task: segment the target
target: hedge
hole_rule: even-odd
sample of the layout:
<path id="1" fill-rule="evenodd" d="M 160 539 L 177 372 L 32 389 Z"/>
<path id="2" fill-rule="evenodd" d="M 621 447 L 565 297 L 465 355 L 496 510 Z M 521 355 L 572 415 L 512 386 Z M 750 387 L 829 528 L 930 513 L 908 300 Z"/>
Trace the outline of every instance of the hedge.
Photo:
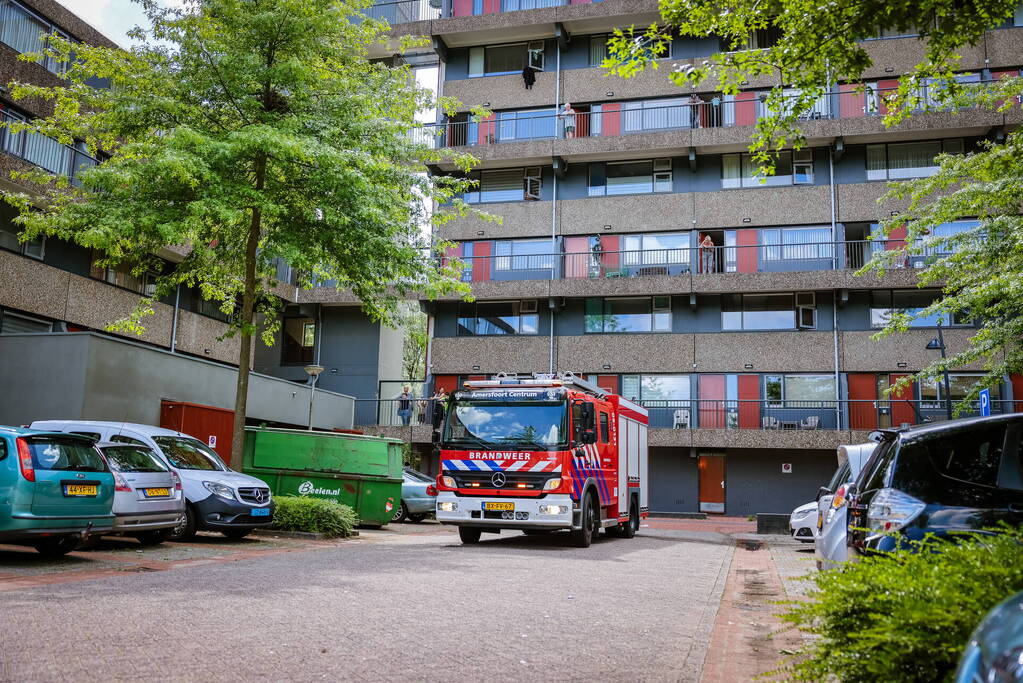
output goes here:
<path id="1" fill-rule="evenodd" d="M 320 533 L 331 537 L 348 536 L 358 522 L 358 517 L 352 507 L 331 500 L 301 496 L 280 496 L 273 499 L 276 505 L 273 517 L 272 528 L 285 531 Z"/>
<path id="2" fill-rule="evenodd" d="M 973 630 L 993 606 L 1023 589 L 1023 530 L 1005 528 L 998 534 L 964 534 L 952 542 L 932 538 L 915 544 L 913 548 L 865 558 L 836 570 L 821 572 L 809 579 L 816 584 L 805 602 L 791 602 L 781 619 L 814 636 L 783 667 L 767 676 L 800 681 L 950 681 Z"/>

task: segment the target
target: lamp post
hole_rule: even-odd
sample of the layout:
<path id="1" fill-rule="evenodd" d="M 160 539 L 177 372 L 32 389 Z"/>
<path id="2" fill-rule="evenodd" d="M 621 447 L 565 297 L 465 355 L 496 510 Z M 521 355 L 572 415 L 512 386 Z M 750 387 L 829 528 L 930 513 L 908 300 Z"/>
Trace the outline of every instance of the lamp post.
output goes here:
<path id="1" fill-rule="evenodd" d="M 304 365 L 304 371 L 310 376 L 311 380 L 309 406 L 308 429 L 310 432 L 313 428 L 312 424 L 313 418 L 313 402 L 316 383 L 318 376 L 324 369 L 324 367 L 319 365 Z"/>
<path id="2" fill-rule="evenodd" d="M 930 341 L 925 347 L 929 350 L 939 350 L 942 360 L 946 360 L 946 349 L 943 338 L 941 320 L 937 320 L 937 330 L 938 336 Z M 953 414 L 950 393 L 950 382 L 948 370 L 944 367 L 943 374 L 944 395 L 947 417 L 948 421 L 953 419 Z"/>

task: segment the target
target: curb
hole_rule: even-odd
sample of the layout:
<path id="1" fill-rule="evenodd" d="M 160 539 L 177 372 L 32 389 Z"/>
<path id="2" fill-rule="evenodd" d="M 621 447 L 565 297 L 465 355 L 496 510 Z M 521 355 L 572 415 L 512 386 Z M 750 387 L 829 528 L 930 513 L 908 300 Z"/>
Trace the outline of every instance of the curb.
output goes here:
<path id="1" fill-rule="evenodd" d="M 290 531 L 286 531 L 267 529 L 257 529 L 252 532 L 253 535 L 268 537 L 286 538 L 293 539 L 330 541 L 360 536 L 358 530 L 353 530 L 346 536 L 333 537 L 321 533 Z"/>

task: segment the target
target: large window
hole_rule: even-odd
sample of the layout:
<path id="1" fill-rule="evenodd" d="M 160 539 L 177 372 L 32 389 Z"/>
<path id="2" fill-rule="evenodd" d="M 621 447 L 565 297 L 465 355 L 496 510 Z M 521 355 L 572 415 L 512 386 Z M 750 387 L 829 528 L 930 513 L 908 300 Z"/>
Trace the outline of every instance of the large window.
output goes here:
<path id="1" fill-rule="evenodd" d="M 763 252 L 764 261 L 810 260 L 817 259 L 829 259 L 834 257 L 834 248 L 831 227 L 820 227 L 796 228 L 780 228 L 764 229 L 762 233 L 764 247 Z"/>
<path id="2" fill-rule="evenodd" d="M 25 242 L 21 242 L 18 237 L 20 229 L 13 221 L 17 214 L 16 210 L 5 203 L 0 208 L 0 248 L 17 252 L 41 260 L 44 254 L 45 242 L 45 237 L 41 237 Z"/>
<path id="3" fill-rule="evenodd" d="M 727 154 L 722 156 L 722 187 L 726 189 L 744 187 L 779 186 L 798 184 L 813 184 L 813 167 L 812 150 L 806 149 L 793 152 L 779 152 L 776 159 L 774 176 L 757 175 L 757 166 L 750 154 Z"/>
<path id="4" fill-rule="evenodd" d="M 610 55 L 608 43 L 611 37 L 609 34 L 594 34 L 589 36 L 588 66 L 600 66 Z M 645 53 L 652 59 L 672 59 L 672 42 L 669 36 L 664 42 L 665 49 L 658 53 L 654 52 L 651 41 L 644 36 L 635 37 L 638 44 L 646 46 Z"/>
<path id="5" fill-rule="evenodd" d="M 671 332 L 671 305 L 669 296 L 655 297 L 602 298 L 587 298 L 585 305 L 585 332 L 592 333 Z"/>
<path id="6" fill-rule="evenodd" d="M 653 233 L 655 234 L 627 235 L 622 237 L 623 246 L 622 263 L 626 266 L 646 266 L 688 264 L 690 260 L 690 238 L 689 233 Z"/>
<path id="7" fill-rule="evenodd" d="M 484 171 L 474 176 L 479 184 L 477 189 L 466 193 L 464 199 L 468 203 L 506 202 L 511 201 L 537 200 L 542 198 L 542 180 L 540 168 L 522 169 Z"/>
<path id="8" fill-rule="evenodd" d="M 767 375 L 765 379 L 765 398 L 770 407 L 828 407 L 828 403 L 836 401 L 837 396 L 835 379 L 834 375 Z"/>
<path id="9" fill-rule="evenodd" d="M 895 312 L 904 313 L 912 316 L 916 315 L 940 297 L 940 292 L 935 290 L 872 290 L 871 295 L 871 328 L 880 329 L 886 326 Z M 973 322 L 968 314 L 953 315 L 950 319 L 947 315 L 943 320 L 941 314 L 936 313 L 931 315 L 911 320 L 909 324 L 910 328 L 920 328 L 935 327 L 940 319 L 943 326 L 971 326 Z"/>
<path id="10" fill-rule="evenodd" d="M 664 99 L 623 102 L 622 107 L 622 130 L 626 133 L 633 133 L 642 131 L 696 127 L 699 121 L 699 109 L 688 103 L 687 98 L 670 98 Z"/>
<path id="11" fill-rule="evenodd" d="M 290 317 L 283 320 L 283 339 L 281 361 L 282 365 L 305 365 L 313 363 L 316 339 L 316 324 L 315 319 L 307 317 Z"/>
<path id="12" fill-rule="evenodd" d="M 621 382 L 621 395 L 633 400 L 646 402 L 651 401 L 689 401 L 691 397 L 690 390 L 690 375 L 649 374 L 645 375 L 637 375 L 622 375 Z"/>
<path id="13" fill-rule="evenodd" d="M 48 333 L 53 331 L 53 324 L 45 320 L 1 309 L 0 310 L 0 334 Z"/>
<path id="14" fill-rule="evenodd" d="M 727 294 L 722 297 L 722 307 L 721 322 L 723 330 L 775 330 L 814 329 L 816 325 L 815 293 L 811 292 L 794 294 Z"/>
<path id="15" fill-rule="evenodd" d="M 40 53 L 46 48 L 45 37 L 53 34 L 68 40 L 69 36 L 44 19 L 14 0 L 0 0 L 0 40 L 20 53 Z M 63 74 L 67 67 L 67 63 L 58 61 L 50 57 L 43 57 L 39 62 L 48 70 L 57 74 Z"/>
<path id="16" fill-rule="evenodd" d="M 469 76 L 474 77 L 517 74 L 522 72 L 527 64 L 534 69 L 543 71 L 545 62 L 544 55 L 544 41 L 531 41 L 504 45 L 471 47 L 469 51 Z"/>
<path id="17" fill-rule="evenodd" d="M 554 109 L 536 109 L 532 110 L 497 112 L 496 117 L 496 125 L 497 141 L 521 140 L 543 138 L 551 138 L 556 136 L 556 118 Z M 474 127 L 481 125 L 494 125 L 489 123 L 481 124 L 476 123 L 470 125 L 469 140 L 478 140 L 478 135 L 473 132 Z"/>
<path id="18" fill-rule="evenodd" d="M 589 168 L 589 196 L 616 195 L 661 192 L 671 192 L 673 188 L 671 158 L 663 158 L 643 161 L 607 162 L 590 163 Z"/>
<path id="19" fill-rule="evenodd" d="M 551 240 L 539 239 L 537 240 L 504 240 L 495 242 L 495 259 L 494 264 L 495 270 L 502 271 L 527 270 L 548 270 L 552 268 L 556 252 L 555 244 Z"/>
<path id="20" fill-rule="evenodd" d="M 943 152 L 949 154 L 962 154 L 964 149 L 962 139 L 948 139 L 950 140 L 866 145 L 866 166 L 867 180 L 893 180 L 931 176 L 939 170 L 934 158 Z"/>
<path id="21" fill-rule="evenodd" d="M 537 300 L 523 300 L 525 301 L 463 303 L 459 304 L 458 336 L 523 335 L 534 335 L 538 333 Z"/>
<path id="22" fill-rule="evenodd" d="M 131 265 L 122 263 L 115 267 L 100 266 L 95 262 L 103 256 L 102 252 L 92 250 L 92 264 L 90 270 L 91 277 L 147 296 L 154 296 L 156 288 L 156 275 L 150 272 L 144 272 L 140 274 L 135 274 Z"/>
<path id="23" fill-rule="evenodd" d="M 920 396 L 922 409 L 945 409 L 945 391 L 943 378 L 920 380 Z M 969 392 L 983 376 L 979 374 L 949 374 L 949 394 L 953 402 L 962 401 Z M 990 388 L 992 402 L 1000 400 L 1000 387 L 996 385 Z"/>

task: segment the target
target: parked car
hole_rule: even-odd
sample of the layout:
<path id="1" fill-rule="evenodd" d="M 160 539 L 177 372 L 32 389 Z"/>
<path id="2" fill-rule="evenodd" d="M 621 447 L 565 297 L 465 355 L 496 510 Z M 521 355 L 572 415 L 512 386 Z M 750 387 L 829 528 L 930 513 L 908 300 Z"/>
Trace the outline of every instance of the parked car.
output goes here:
<path id="1" fill-rule="evenodd" d="M 1019 592 L 991 609 L 974 631 L 962 656 L 954 681 L 958 683 L 1018 683 L 1023 680 L 1023 592 Z"/>
<path id="2" fill-rule="evenodd" d="M 951 421 L 917 427 L 875 432 L 871 437 L 879 443 L 853 485 L 849 504 L 847 546 L 850 557 L 877 551 L 888 551 L 929 534 L 940 537 L 963 531 L 977 531 L 992 527 L 1003 521 L 1012 525 L 1023 525 L 1023 461 L 1020 454 L 1020 437 L 1023 430 L 1023 413 Z"/>
<path id="3" fill-rule="evenodd" d="M 184 520 L 168 535 L 170 540 L 189 540 L 199 530 L 217 531 L 232 539 L 242 538 L 253 530 L 271 524 L 274 507 L 269 486 L 260 479 L 231 470 L 212 449 L 202 442 L 186 434 L 158 427 L 132 423 L 89 421 L 50 420 L 33 422 L 33 427 L 84 435 L 100 441 L 148 446 L 181 478 L 186 504 Z"/>
<path id="4" fill-rule="evenodd" d="M 32 545 L 41 553 L 52 556 L 63 555 L 73 550 L 82 538 L 109 531 L 114 523 L 111 508 L 114 495 L 114 478 L 92 440 L 78 436 L 12 427 L 0 427 L 0 542 Z"/>
<path id="5" fill-rule="evenodd" d="M 407 519 L 416 523 L 420 522 L 435 511 L 436 499 L 437 494 L 434 482 L 434 478 L 409 467 L 405 467 L 403 473 L 403 480 L 400 504 L 391 520 L 396 523 Z"/>
<path id="6" fill-rule="evenodd" d="M 791 536 L 796 540 L 807 543 L 814 541 L 816 529 L 817 505 L 817 501 L 804 504 L 794 509 L 790 516 L 790 520 L 789 524 Z"/>
<path id="7" fill-rule="evenodd" d="M 137 444 L 107 442 L 97 444 L 106 459 L 115 481 L 115 491 L 112 509 L 114 517 L 112 534 L 132 536 L 144 545 L 158 544 L 168 539 L 174 528 L 184 523 L 185 511 L 185 502 L 181 477 L 161 460 L 150 447 Z"/>
<path id="8" fill-rule="evenodd" d="M 817 507 L 817 533 L 815 541 L 815 552 L 817 568 L 821 570 L 833 569 L 847 560 L 846 543 L 848 490 L 877 445 L 874 441 L 863 444 L 838 446 L 837 453 L 839 466 L 828 485 L 820 489 Z"/>

